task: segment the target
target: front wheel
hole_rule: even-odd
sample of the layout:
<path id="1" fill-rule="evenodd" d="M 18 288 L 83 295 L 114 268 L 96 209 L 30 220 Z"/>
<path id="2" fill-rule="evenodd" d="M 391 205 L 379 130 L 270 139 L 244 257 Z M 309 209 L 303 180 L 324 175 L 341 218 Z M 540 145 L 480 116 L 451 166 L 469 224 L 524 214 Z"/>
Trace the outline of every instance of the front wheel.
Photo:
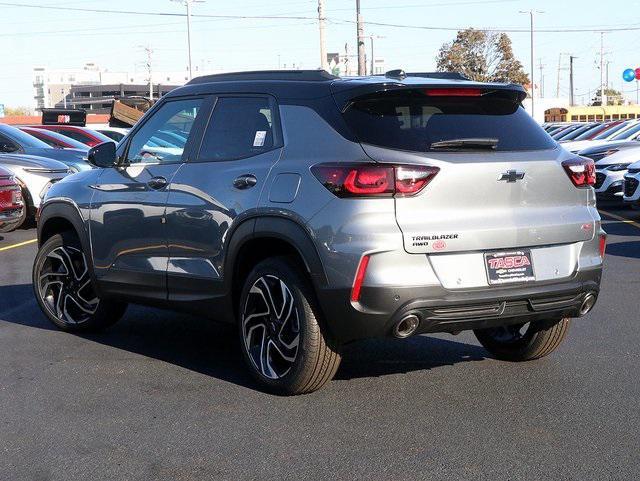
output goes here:
<path id="1" fill-rule="evenodd" d="M 265 387 L 278 393 L 290 395 L 309 393 L 319 389 L 332 379 L 339 366 L 341 357 L 325 329 L 310 284 L 291 259 L 284 257 L 277 257 L 260 262 L 245 280 L 241 296 L 239 309 L 240 339 L 244 358 L 253 376 Z"/>
<path id="2" fill-rule="evenodd" d="M 51 237 L 41 246 L 36 257 L 33 268 L 33 283 L 36 299 L 40 307 L 49 320 L 62 330 L 73 332 L 94 331 L 107 327 L 119 320 L 126 310 L 127 304 L 115 301 L 99 299 L 95 292 L 87 261 L 81 245 L 75 233 L 65 232 Z"/>
<path id="3" fill-rule="evenodd" d="M 476 337 L 483 347 L 498 359 L 517 362 L 533 360 L 546 356 L 557 349 L 566 336 L 570 325 L 570 319 L 564 318 L 556 322 L 542 321 L 531 323 L 517 324 L 492 328 L 474 330 Z"/>

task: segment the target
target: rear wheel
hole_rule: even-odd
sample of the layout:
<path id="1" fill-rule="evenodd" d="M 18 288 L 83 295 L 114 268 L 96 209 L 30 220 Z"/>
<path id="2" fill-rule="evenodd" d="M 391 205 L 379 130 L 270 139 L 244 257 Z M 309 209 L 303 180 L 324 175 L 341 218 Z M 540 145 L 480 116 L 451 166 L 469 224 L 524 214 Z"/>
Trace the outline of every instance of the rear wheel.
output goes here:
<path id="1" fill-rule="evenodd" d="M 483 347 L 489 351 L 492 355 L 499 359 L 511 361 L 527 361 L 537 359 L 545 356 L 557 349 L 566 336 L 570 325 L 570 319 L 564 318 L 555 322 L 542 321 L 534 323 L 528 323 L 474 330 L 476 337 Z"/>
<path id="2" fill-rule="evenodd" d="M 259 382 L 270 390 L 289 395 L 308 393 L 319 389 L 334 377 L 341 360 L 337 348 L 326 333 L 309 282 L 292 261 L 285 257 L 277 257 L 260 262 L 245 280 L 241 296 L 239 311 L 240 335 L 243 355 L 252 374 Z"/>
<path id="3" fill-rule="evenodd" d="M 126 311 L 126 303 L 99 299 L 96 294 L 86 258 L 77 236 L 71 232 L 64 232 L 53 236 L 45 242 L 39 250 L 34 263 L 33 272 L 33 282 L 36 298 L 41 309 L 54 324 L 62 330 L 75 332 L 99 330 L 109 326 L 118 321 Z"/>

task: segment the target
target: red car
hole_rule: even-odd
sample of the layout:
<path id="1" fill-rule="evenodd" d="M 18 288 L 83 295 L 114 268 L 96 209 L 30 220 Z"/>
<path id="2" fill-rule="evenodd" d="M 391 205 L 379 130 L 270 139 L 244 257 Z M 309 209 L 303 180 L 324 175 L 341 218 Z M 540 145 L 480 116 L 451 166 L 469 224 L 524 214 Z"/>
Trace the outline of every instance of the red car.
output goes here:
<path id="1" fill-rule="evenodd" d="M 61 148 L 68 149 L 66 148 L 88 150 L 89 146 L 60 133 L 40 128 L 30 127 L 19 127 L 19 129 L 55 148 Z"/>
<path id="2" fill-rule="evenodd" d="M 85 127 L 66 125 L 33 125 L 29 127 L 57 132 L 70 138 L 78 141 L 90 147 L 106 142 L 113 142 L 113 140 L 105 135 Z"/>
<path id="3" fill-rule="evenodd" d="M 26 214 L 20 186 L 9 171 L 0 168 L 0 232 L 9 232 L 19 225 Z"/>

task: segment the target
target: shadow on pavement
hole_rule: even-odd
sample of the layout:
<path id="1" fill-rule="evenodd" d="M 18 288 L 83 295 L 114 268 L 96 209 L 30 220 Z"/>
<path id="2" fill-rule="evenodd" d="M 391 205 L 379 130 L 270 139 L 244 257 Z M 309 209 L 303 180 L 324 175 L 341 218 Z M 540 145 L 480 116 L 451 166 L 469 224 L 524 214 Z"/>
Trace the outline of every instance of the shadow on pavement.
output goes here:
<path id="1" fill-rule="evenodd" d="M 615 256 L 632 258 L 636 259 L 640 259 L 640 241 L 630 241 L 628 242 L 624 242 L 609 244 L 606 247 L 606 255 L 611 255 Z"/>
<path id="2" fill-rule="evenodd" d="M 629 237 L 634 236 L 640 236 L 640 229 L 631 225 L 618 221 L 606 221 L 603 225 L 603 229 L 610 235 L 625 236 Z"/>
<path id="3" fill-rule="evenodd" d="M 231 326 L 214 323 L 209 320 L 157 309 L 135 306 L 130 306 L 122 321 L 104 332 L 79 335 L 84 339 L 171 363 L 197 372 L 253 389 L 258 388 L 243 364 L 235 330 Z M 358 342 L 345 347 L 343 362 L 335 378 L 340 379 L 363 378 L 430 369 L 459 363 L 485 359 L 486 351 L 479 346 L 453 341 L 421 336 L 417 336 L 406 340 L 382 339 Z M 41 312 L 34 299 L 31 284 L 0 286 L 0 320 L 37 329 L 56 330 Z"/>

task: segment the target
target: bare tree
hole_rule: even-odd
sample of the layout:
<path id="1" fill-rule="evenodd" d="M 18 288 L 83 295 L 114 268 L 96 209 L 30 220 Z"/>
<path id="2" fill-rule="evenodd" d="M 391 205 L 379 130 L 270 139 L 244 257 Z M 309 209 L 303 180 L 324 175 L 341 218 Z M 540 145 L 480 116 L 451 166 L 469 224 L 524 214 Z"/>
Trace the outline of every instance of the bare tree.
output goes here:
<path id="1" fill-rule="evenodd" d="M 524 72 L 523 65 L 514 56 L 510 38 L 505 33 L 494 33 L 471 29 L 459 31 L 455 40 L 442 45 L 437 58 L 437 67 L 439 71 L 459 72 L 476 81 L 487 82 L 509 82 L 523 84 L 529 84 L 529 76 Z"/>

